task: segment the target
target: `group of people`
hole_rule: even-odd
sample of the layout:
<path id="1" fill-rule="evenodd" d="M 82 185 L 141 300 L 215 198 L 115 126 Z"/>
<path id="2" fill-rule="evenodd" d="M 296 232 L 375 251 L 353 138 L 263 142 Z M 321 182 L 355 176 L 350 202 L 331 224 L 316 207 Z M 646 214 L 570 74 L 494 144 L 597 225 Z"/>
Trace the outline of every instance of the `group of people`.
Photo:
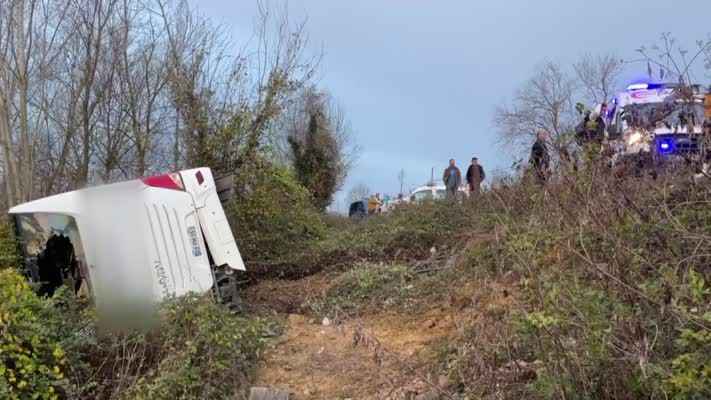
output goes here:
<path id="1" fill-rule="evenodd" d="M 583 111 L 582 108 L 578 110 L 583 116 L 582 120 L 575 130 L 575 137 L 578 147 L 583 150 L 584 157 L 587 159 L 594 159 L 600 152 L 606 137 L 607 124 L 605 117 L 607 114 L 607 103 L 602 103 L 599 111 L 596 116 L 590 111 Z M 537 182 L 543 184 L 549 179 L 551 168 L 551 159 L 548 146 L 549 136 L 545 129 L 536 133 L 536 139 L 532 145 L 529 160 L 532 171 Z M 564 151 L 562 151 L 561 157 L 566 158 L 570 161 L 570 156 Z M 573 162 L 574 167 L 577 168 L 577 164 Z"/>
<path id="2" fill-rule="evenodd" d="M 448 198 L 455 198 L 459 189 L 462 184 L 462 177 L 461 172 L 457 166 L 455 159 L 450 159 L 448 167 L 444 170 L 443 179 L 445 185 Z M 483 167 L 479 164 L 477 158 L 473 157 L 466 173 L 466 179 L 468 190 L 471 195 L 476 195 L 480 193 L 482 183 L 486 177 Z"/>
<path id="3" fill-rule="evenodd" d="M 542 184 L 546 182 L 550 174 L 550 166 L 551 158 L 547 144 L 548 138 L 548 133 L 542 130 L 537 133 L 536 139 L 531 148 L 530 163 L 535 177 L 538 182 Z M 467 187 L 469 194 L 475 196 L 479 194 L 481 190 L 481 185 L 486 178 L 486 173 L 476 157 L 473 157 L 465 175 Z M 460 169 L 457 167 L 455 159 L 450 159 L 448 167 L 444 171 L 442 179 L 446 188 L 447 198 L 455 198 L 462 183 L 462 175 Z"/>

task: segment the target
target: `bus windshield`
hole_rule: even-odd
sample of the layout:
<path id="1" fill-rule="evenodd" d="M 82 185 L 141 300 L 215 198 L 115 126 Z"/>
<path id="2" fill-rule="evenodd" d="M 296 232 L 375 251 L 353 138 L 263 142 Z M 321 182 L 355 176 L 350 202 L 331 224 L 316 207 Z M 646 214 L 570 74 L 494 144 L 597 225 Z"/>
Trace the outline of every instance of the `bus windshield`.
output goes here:
<path id="1" fill-rule="evenodd" d="M 63 214 L 47 213 L 15 214 L 15 220 L 25 264 L 26 272 L 31 280 L 39 284 L 39 294 L 50 296 L 61 286 L 65 284 L 77 293 L 87 294 L 90 289 L 83 248 L 80 235 L 74 218 Z"/>

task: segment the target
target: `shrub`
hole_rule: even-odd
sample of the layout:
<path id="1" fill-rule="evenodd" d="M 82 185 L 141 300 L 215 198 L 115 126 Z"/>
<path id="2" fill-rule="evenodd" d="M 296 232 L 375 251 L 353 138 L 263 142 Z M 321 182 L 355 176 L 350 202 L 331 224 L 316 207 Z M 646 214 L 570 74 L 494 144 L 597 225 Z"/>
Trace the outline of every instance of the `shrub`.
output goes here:
<path id="1" fill-rule="evenodd" d="M 15 399 L 31 398 L 56 399 L 65 392 L 66 382 L 64 376 L 66 357 L 60 342 L 59 334 L 56 327 L 52 300 L 37 297 L 23 277 L 13 270 L 7 269 L 0 272 L 0 394 L 2 398 Z"/>
<path id="2" fill-rule="evenodd" d="M 239 174 L 236 184 L 238 194 L 227 210 L 238 245 L 247 262 L 266 263 L 275 263 L 291 259 L 296 254 L 301 254 L 312 241 L 322 238 L 325 233 L 325 226 L 318 211 L 313 205 L 310 195 L 288 170 L 271 165 L 267 162 L 261 161 L 258 166 L 251 167 L 250 171 L 243 171 Z"/>
<path id="3" fill-rule="evenodd" d="M 246 385 L 264 345 L 264 331 L 266 327 L 266 321 L 259 319 L 252 319 L 231 315 L 226 308 L 215 303 L 208 297 L 187 296 L 165 303 L 162 314 L 164 319 L 161 329 L 154 338 L 149 338 L 149 343 L 159 344 L 159 348 L 155 349 L 160 355 L 156 362 L 124 394 L 125 399 L 223 399 L 232 398 L 238 390 L 246 391 Z"/>
<path id="4" fill-rule="evenodd" d="M 671 363 L 671 375 L 667 378 L 666 382 L 674 399 L 706 399 L 711 398 L 711 366 L 709 362 L 711 351 L 711 332 L 705 329 L 682 329 L 676 343 L 679 355 L 674 358 Z M 706 323 L 711 323 L 711 312 L 704 317 Z"/>
<path id="5" fill-rule="evenodd" d="M 17 251 L 17 242 L 13 230 L 12 224 L 8 221 L 0 221 L 0 269 L 13 268 L 18 265 L 19 257 Z"/>
<path id="6" fill-rule="evenodd" d="M 159 327 L 149 332 L 110 333 L 98 331 L 93 306 L 62 287 L 50 298 L 37 297 L 22 275 L 12 269 L 0 271 L 0 398 L 15 399 L 33 398 L 46 399 L 99 399 L 103 398 L 172 399 L 233 398 L 236 392 L 245 390 L 253 368 L 263 348 L 268 321 L 232 315 L 224 306 L 215 303 L 210 296 L 187 296 L 166 302 L 160 308 L 161 322 Z"/>
<path id="7" fill-rule="evenodd" d="M 655 181 L 645 179 L 613 180 L 605 172 L 591 168 L 569 176 L 563 176 L 543 189 L 523 182 L 498 188 L 482 196 L 471 220 L 495 228 L 496 240 L 484 247 L 473 245 L 464 253 L 464 266 L 505 282 L 514 277 L 518 303 L 498 330 L 508 332 L 505 337 L 489 336 L 480 330 L 481 325 L 503 323 L 491 318 L 471 323 L 463 331 L 477 334 L 457 334 L 446 352 L 445 372 L 462 378 L 478 376 L 473 385 L 460 378 L 462 393 L 477 398 L 554 398 L 589 399 L 709 398 L 711 391 L 710 369 L 711 351 L 709 336 L 711 262 L 711 190 L 708 186 L 687 184 L 683 176 L 663 177 Z M 453 226 L 474 226 L 470 223 L 453 222 Z"/>
<path id="8" fill-rule="evenodd" d="M 348 316 L 365 310 L 369 307 L 380 307 L 396 304 L 407 298 L 414 286 L 409 284 L 414 280 L 414 274 L 409 268 L 402 266 L 391 266 L 363 265 L 343 273 L 337 278 L 334 284 L 327 292 L 324 297 L 311 304 L 312 309 L 318 314 L 329 315 L 335 317 Z"/>
<path id="9" fill-rule="evenodd" d="M 383 215 L 370 217 L 364 221 L 335 223 L 330 221 L 332 227 L 324 240 L 314 243 L 311 249 L 313 255 L 309 258 L 325 265 L 356 264 L 363 261 L 378 262 L 399 262 L 416 260 L 429 257 L 432 246 L 439 248 L 463 244 L 460 237 L 486 228 L 482 222 L 479 215 L 474 212 L 470 203 L 455 203 L 444 201 L 431 201 L 420 204 L 401 207 Z"/>

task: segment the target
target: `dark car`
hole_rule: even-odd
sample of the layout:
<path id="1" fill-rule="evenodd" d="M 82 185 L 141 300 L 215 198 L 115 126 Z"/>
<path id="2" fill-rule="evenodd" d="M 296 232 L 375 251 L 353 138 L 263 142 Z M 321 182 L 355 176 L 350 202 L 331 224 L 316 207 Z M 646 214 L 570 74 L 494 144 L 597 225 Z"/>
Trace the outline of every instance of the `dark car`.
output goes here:
<path id="1" fill-rule="evenodd" d="M 361 200 L 352 202 L 349 208 L 349 217 L 357 219 L 363 218 L 367 216 L 367 204 L 365 200 Z"/>

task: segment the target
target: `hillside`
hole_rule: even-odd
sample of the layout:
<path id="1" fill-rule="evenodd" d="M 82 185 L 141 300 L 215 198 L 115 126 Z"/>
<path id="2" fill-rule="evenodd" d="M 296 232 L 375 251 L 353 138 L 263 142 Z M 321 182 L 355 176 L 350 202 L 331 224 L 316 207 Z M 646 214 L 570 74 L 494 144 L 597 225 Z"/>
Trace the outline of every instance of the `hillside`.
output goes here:
<path id="1" fill-rule="evenodd" d="M 252 271 L 243 298 L 247 309 L 237 317 L 207 299 L 189 298 L 166 304 L 164 326 L 156 333 L 97 336 L 85 330 L 92 322 L 91 312 L 65 296 L 42 300 L 3 280 L 3 328 L 38 337 L 34 369 L 47 372 L 39 377 L 24 370 L 25 385 L 60 398 L 246 398 L 250 386 L 265 386 L 290 391 L 293 399 L 549 399 L 698 399 L 711 397 L 711 290 L 708 283 L 711 278 L 711 188 L 706 184 L 694 185 L 681 176 L 664 176 L 655 181 L 644 178 L 614 179 L 593 168 L 563 177 L 545 189 L 529 182 L 510 181 L 472 201 L 426 203 L 408 206 L 360 222 L 297 211 L 264 214 L 250 237 L 240 243 Z M 0 384 L 0 394 L 21 390 L 16 378 Z M 247 210 L 236 205 L 234 220 L 246 222 Z M 273 229 L 283 216 L 291 218 L 284 229 Z M 23 347 L 3 337 L 3 349 Z M 275 210 L 281 206 L 262 204 L 262 209 Z M 52 312 L 53 306 L 65 309 L 63 314 Z"/>
<path id="2" fill-rule="evenodd" d="M 711 395 L 711 328 L 710 289 L 711 212 L 709 187 L 689 184 L 683 176 L 667 176 L 655 181 L 641 179 L 614 180 L 603 174 L 605 169 L 588 171 L 566 177 L 546 190 L 519 181 L 487 193 L 475 202 L 422 204 L 356 224 L 343 222 L 332 235 L 343 242 L 336 265 L 305 266 L 311 276 L 299 279 L 262 281 L 245 293 L 257 312 L 275 313 L 284 321 L 285 333 L 270 344 L 257 373 L 256 384 L 291 390 L 297 399 L 522 398 L 706 398 Z"/>

